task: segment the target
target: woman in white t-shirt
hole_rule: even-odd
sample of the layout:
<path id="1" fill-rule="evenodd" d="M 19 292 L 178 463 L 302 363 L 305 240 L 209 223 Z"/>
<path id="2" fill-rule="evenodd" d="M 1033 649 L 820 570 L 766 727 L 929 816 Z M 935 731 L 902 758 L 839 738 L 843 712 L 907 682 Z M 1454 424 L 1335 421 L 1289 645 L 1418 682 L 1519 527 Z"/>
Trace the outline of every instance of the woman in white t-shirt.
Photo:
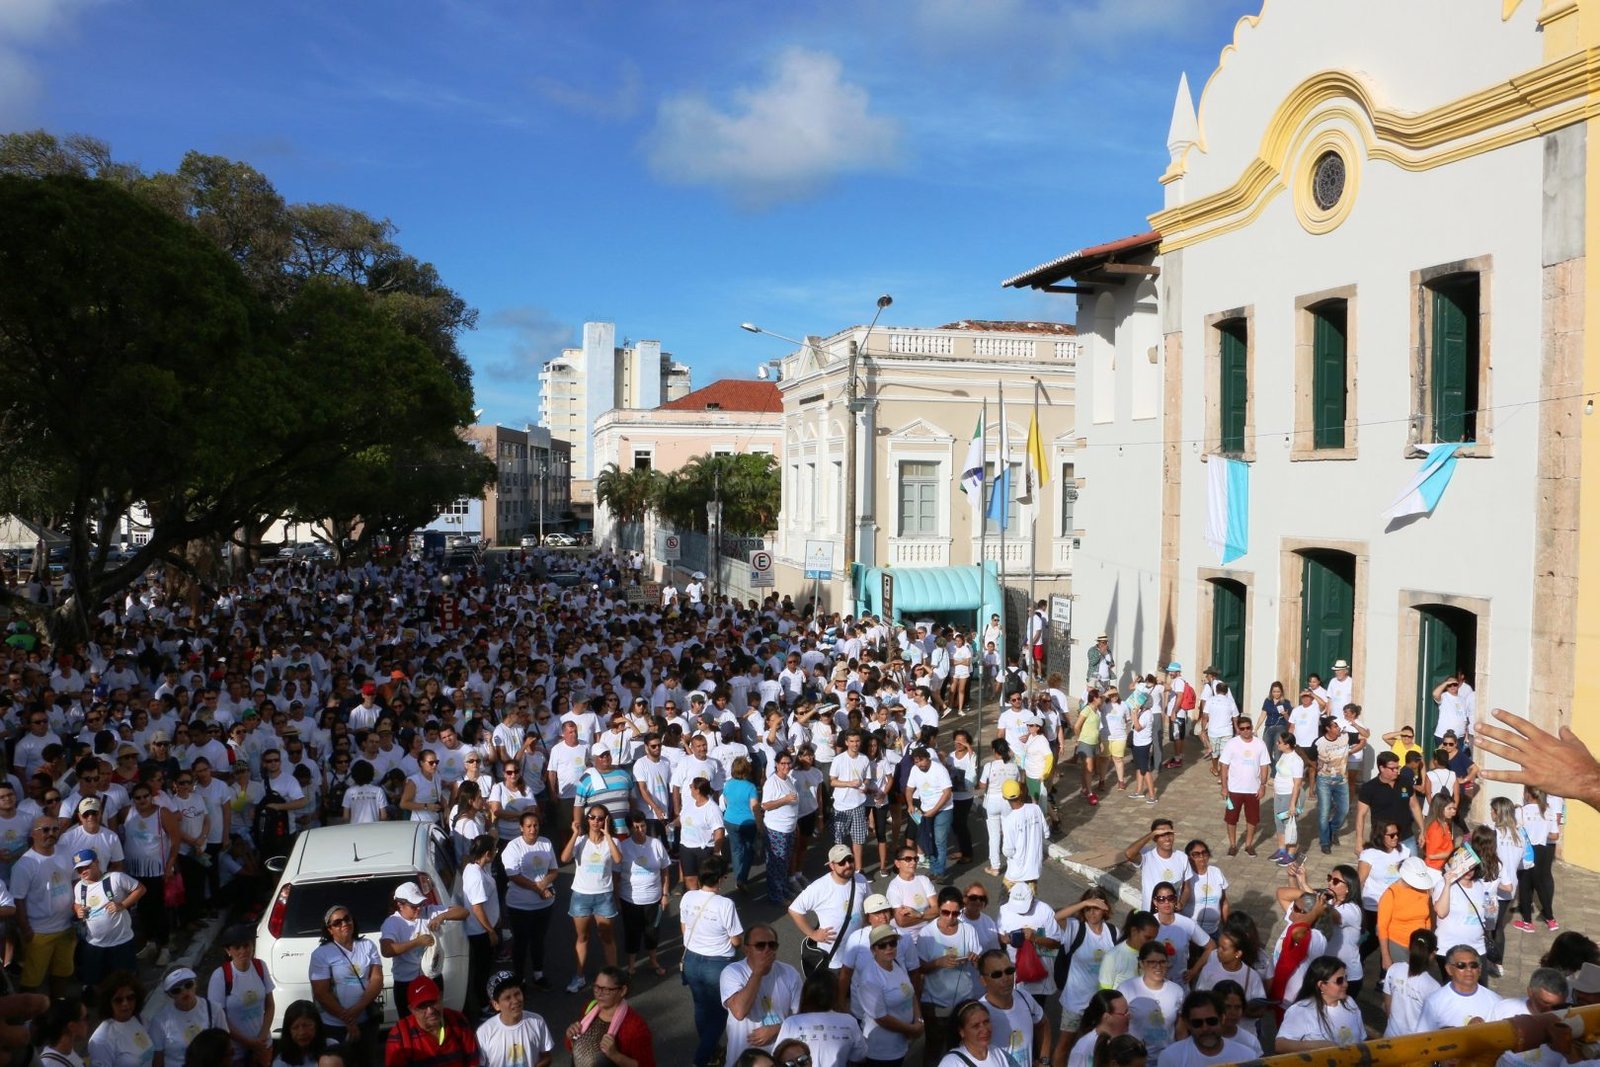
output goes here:
<path id="1" fill-rule="evenodd" d="M 1346 967 L 1347 988 L 1346 996 L 1352 1000 L 1359 996 L 1364 975 L 1361 947 L 1363 923 L 1362 909 L 1358 902 L 1361 898 L 1356 869 L 1350 864 L 1339 864 L 1327 876 L 1328 892 L 1332 894 L 1332 900 L 1325 914 L 1330 925 L 1327 939 L 1330 953 L 1338 958 Z"/>
<path id="2" fill-rule="evenodd" d="M 1128 1033 L 1144 1042 L 1150 1059 L 1158 1058 L 1160 1051 L 1173 1042 L 1185 989 L 1179 982 L 1167 978 L 1172 959 L 1164 942 L 1157 940 L 1144 944 L 1139 953 L 1139 974 L 1119 985 L 1118 990 L 1127 1001 L 1130 1013 Z"/>
<path id="3" fill-rule="evenodd" d="M 787 906 L 790 893 L 790 869 L 798 817 L 799 794 L 793 775 L 794 756 L 786 751 L 779 751 L 772 763 L 773 772 L 766 779 L 762 787 L 761 803 L 767 846 L 766 878 L 768 902 Z"/>
<path id="4" fill-rule="evenodd" d="M 711 785 L 708 779 L 699 776 L 690 783 L 686 803 L 679 814 L 680 838 L 680 864 L 685 890 L 693 890 L 699 886 L 699 867 L 720 851 L 725 835 L 725 828 L 721 810 L 713 798 Z"/>
<path id="5" fill-rule="evenodd" d="M 1100 967 L 1105 957 L 1118 943 L 1117 931 L 1109 921 L 1110 907 L 1105 891 L 1096 886 L 1085 891 L 1079 901 L 1055 911 L 1056 921 L 1062 925 L 1063 943 L 1060 952 L 1071 954 L 1066 979 L 1059 998 L 1062 1009 L 1060 1029 L 1064 1035 L 1078 1029 L 1083 1013 L 1099 986 Z"/>
<path id="6" fill-rule="evenodd" d="M 953 829 L 956 839 L 956 852 L 947 861 L 969 860 L 973 853 L 970 819 L 978 776 L 978 755 L 972 744 L 972 735 L 967 729 L 957 729 L 952 736 L 952 752 L 945 765 L 952 779 Z"/>
<path id="7" fill-rule="evenodd" d="M 620 843 L 624 874 L 620 887 L 624 955 L 629 976 L 636 972 L 636 956 L 642 949 L 648 952 L 651 964 L 658 977 L 667 973 L 657 957 L 660 909 L 669 887 L 671 861 L 663 842 L 648 833 L 648 824 L 643 812 L 631 811 L 628 816 L 630 835 Z"/>
<path id="8" fill-rule="evenodd" d="M 720 855 L 711 855 L 700 864 L 700 887 L 686 891 L 679 905 L 680 927 L 684 943 L 683 975 L 691 991 L 698 1042 L 692 1062 L 698 1067 L 702 1067 L 709 1062 L 725 1030 L 728 1014 L 721 997 L 721 973 L 733 960 L 742 941 L 743 928 L 732 901 L 718 894 L 718 887 L 726 872 L 726 866 Z"/>
<path id="9" fill-rule="evenodd" d="M 993 1027 L 989 1008 L 983 1000 L 968 1000 L 959 1006 L 950 1020 L 950 1029 L 957 1043 L 938 1063 L 938 1067 L 1014 1067 L 1005 1051 L 992 1045 Z"/>
<path id="10" fill-rule="evenodd" d="M 1125 789 L 1128 784 L 1125 772 L 1127 741 L 1129 733 L 1128 711 L 1116 689 L 1110 689 L 1102 703 L 1103 735 L 1107 743 L 1107 749 L 1116 774 L 1119 789 Z"/>
<path id="11" fill-rule="evenodd" d="M 573 862 L 575 867 L 568 913 L 573 920 L 576 935 L 575 948 L 577 971 L 567 987 L 569 993 L 579 992 L 587 983 L 585 972 L 591 935 L 597 930 L 607 966 L 616 966 L 616 945 L 612 927 L 618 913 L 613 893 L 614 872 L 622 867 L 623 860 L 619 842 L 610 834 L 608 810 L 602 804 L 590 804 L 584 813 L 584 830 L 567 841 L 560 858 L 560 863 Z"/>
<path id="12" fill-rule="evenodd" d="M 1279 1053 L 1306 1051 L 1332 1046 L 1347 1047 L 1367 1039 L 1367 1030 L 1355 1001 L 1347 996 L 1347 979 L 1344 963 L 1334 956 L 1320 956 L 1311 962 L 1296 999 L 1286 1012 L 1278 1031 L 1275 1049 Z"/>
<path id="13" fill-rule="evenodd" d="M 1401 843 L 1404 831 L 1397 823 L 1377 821 L 1373 827 L 1371 838 L 1358 857 L 1358 875 L 1361 886 L 1361 900 L 1364 911 L 1371 913 L 1370 928 L 1375 928 L 1378 905 L 1385 891 L 1400 878 L 1400 866 L 1410 853 Z"/>
<path id="14" fill-rule="evenodd" d="M 893 788 L 894 770 L 898 757 L 887 745 L 880 734 L 875 732 L 867 734 L 863 750 L 870 760 L 866 780 L 867 811 L 878 850 L 879 870 L 889 869 L 889 840 L 890 794 Z"/>
<path id="15" fill-rule="evenodd" d="M 1387 1038 L 1400 1037 L 1422 1032 L 1421 1018 L 1424 1002 L 1442 987 L 1434 972 L 1433 963 L 1439 942 L 1431 930 L 1419 929 L 1412 933 L 1408 946 L 1409 960 L 1393 963 L 1384 974 L 1382 1008 L 1388 1023 L 1383 1036 Z"/>
<path id="16" fill-rule="evenodd" d="M 992 876 L 999 876 L 1002 859 L 1002 820 L 1011 810 L 1010 804 L 1004 797 L 1002 791 L 1006 781 L 1022 782 L 1023 770 L 1013 761 L 1010 746 L 1004 738 L 997 737 L 991 743 L 992 757 L 982 768 L 978 781 L 983 796 L 989 843 L 989 861 L 986 872 Z"/>

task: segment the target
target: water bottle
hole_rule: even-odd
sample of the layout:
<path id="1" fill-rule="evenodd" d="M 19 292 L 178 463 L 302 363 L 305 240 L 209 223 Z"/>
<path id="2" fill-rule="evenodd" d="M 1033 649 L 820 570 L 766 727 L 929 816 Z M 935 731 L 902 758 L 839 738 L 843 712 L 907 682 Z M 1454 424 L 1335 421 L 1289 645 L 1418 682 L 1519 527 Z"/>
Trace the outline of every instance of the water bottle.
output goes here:
<path id="1" fill-rule="evenodd" d="M 1224 796 L 1224 810 L 1230 812 L 1234 810 L 1235 806 L 1230 794 L 1229 796 Z"/>

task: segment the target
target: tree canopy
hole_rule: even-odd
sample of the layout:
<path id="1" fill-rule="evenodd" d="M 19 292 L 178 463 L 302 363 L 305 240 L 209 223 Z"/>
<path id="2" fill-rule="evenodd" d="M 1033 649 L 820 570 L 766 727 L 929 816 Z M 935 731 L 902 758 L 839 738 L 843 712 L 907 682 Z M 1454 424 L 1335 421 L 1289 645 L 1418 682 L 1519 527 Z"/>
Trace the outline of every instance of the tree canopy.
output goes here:
<path id="1" fill-rule="evenodd" d="M 739 536 L 756 536 L 768 533 L 775 528 L 781 502 L 781 482 L 778 464 L 771 454 L 704 455 L 693 458 L 680 469 L 665 476 L 659 495 L 659 512 L 678 529 L 708 530 L 706 505 L 716 497 L 722 500 L 721 523 L 723 533 Z"/>
<path id="2" fill-rule="evenodd" d="M 174 174 L 147 176 L 114 161 L 100 142 L 35 133 L 0 137 L 0 367 L 8 386 L 0 396 L 0 509 L 49 519 L 71 535 L 71 595 L 46 621 L 54 633 L 83 631 L 97 606 L 159 559 L 179 564 L 189 542 L 227 538 L 278 514 L 324 517 L 364 535 L 401 532 L 425 521 L 458 496 L 478 494 L 495 470 L 459 433 L 473 417 L 470 372 L 455 343 L 476 315 L 432 268 L 400 250 L 391 224 L 336 205 L 286 205 L 263 175 L 245 164 L 191 153 Z M 126 564 L 106 564 L 122 519 L 142 504 L 152 517 L 151 540 Z M 18 609 L 39 613 L 8 592 L 0 595 Z"/>

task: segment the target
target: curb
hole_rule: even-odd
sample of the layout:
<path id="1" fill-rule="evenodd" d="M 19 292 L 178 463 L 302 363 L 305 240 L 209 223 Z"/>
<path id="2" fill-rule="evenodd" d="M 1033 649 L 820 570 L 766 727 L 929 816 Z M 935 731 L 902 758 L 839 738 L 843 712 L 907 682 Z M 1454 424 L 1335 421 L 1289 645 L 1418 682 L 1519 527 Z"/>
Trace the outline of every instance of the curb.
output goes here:
<path id="1" fill-rule="evenodd" d="M 196 934 L 182 955 L 174 960 L 165 968 L 160 969 L 163 975 L 178 967 L 186 967 L 193 970 L 219 937 L 227 921 L 227 913 L 223 912 L 210 920 Z M 158 982 L 149 995 L 141 1011 L 141 1017 L 152 1018 L 171 1001 Z M 200 991 L 200 998 L 204 1000 L 206 995 L 203 987 Z"/>
<path id="2" fill-rule="evenodd" d="M 1073 853 L 1064 844 L 1052 843 L 1048 847 L 1049 856 L 1068 871 L 1105 890 L 1129 909 L 1138 910 L 1142 905 L 1142 892 L 1138 886 L 1103 869 L 1072 859 Z"/>

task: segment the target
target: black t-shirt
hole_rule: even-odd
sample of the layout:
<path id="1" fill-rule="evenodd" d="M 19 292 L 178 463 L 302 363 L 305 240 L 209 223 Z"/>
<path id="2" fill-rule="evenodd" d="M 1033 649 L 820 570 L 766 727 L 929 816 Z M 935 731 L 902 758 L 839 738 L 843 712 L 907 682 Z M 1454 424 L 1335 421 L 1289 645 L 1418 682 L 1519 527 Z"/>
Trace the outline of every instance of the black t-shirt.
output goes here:
<path id="1" fill-rule="evenodd" d="M 1373 778 L 1362 785 L 1358 791 L 1358 799 L 1369 807 L 1377 824 L 1393 822 L 1400 826 L 1403 836 L 1410 836 L 1413 820 L 1409 804 L 1413 793 L 1411 786 L 1397 781 L 1395 786 L 1387 786 L 1378 778 Z"/>

